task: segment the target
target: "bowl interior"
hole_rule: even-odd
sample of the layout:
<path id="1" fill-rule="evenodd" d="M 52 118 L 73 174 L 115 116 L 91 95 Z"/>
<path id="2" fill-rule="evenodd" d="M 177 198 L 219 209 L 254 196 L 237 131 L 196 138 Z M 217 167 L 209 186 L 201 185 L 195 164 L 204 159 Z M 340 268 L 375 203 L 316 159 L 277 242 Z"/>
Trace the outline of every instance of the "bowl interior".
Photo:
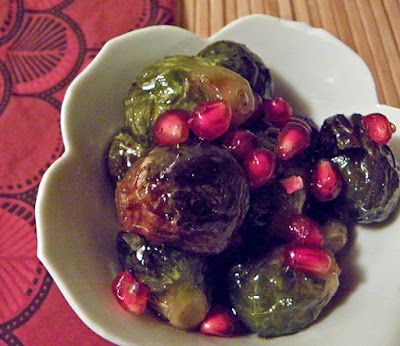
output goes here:
<path id="1" fill-rule="evenodd" d="M 251 336 L 227 340 L 178 331 L 148 314 L 137 318 L 131 316 L 120 309 L 111 292 L 111 281 L 119 270 L 115 247 L 115 237 L 118 231 L 112 189 L 107 176 L 105 160 L 110 139 L 123 125 L 123 99 L 135 75 L 145 66 L 166 55 L 177 54 L 194 54 L 214 40 L 229 39 L 244 43 L 262 58 L 270 68 L 275 82 L 276 94 L 285 97 L 293 106 L 296 113 L 309 115 L 319 124 L 328 116 L 338 113 L 374 112 L 378 106 L 373 80 L 366 66 L 355 53 L 324 31 L 311 28 L 303 24 L 290 22 L 262 15 L 254 15 L 236 20 L 206 41 L 183 29 L 170 26 L 151 27 L 129 33 L 108 42 L 95 59 L 71 85 L 66 94 L 61 113 L 61 123 L 65 149 L 63 156 L 46 172 L 39 189 L 36 212 L 38 239 L 38 255 L 73 308 L 86 324 L 103 337 L 117 344 L 143 345 L 196 344 L 208 345 L 244 343 L 251 345 L 265 344 L 264 340 Z M 270 344 L 283 345 L 295 342 L 300 345 L 313 341 L 321 345 L 327 340 L 341 340 L 342 334 L 350 338 L 359 336 L 362 323 L 370 324 L 361 313 L 358 319 L 348 320 L 348 313 L 369 308 L 382 307 L 378 300 L 367 307 L 364 300 L 373 287 L 366 280 L 363 266 L 374 265 L 365 253 L 382 244 L 384 237 L 391 237 L 395 222 L 378 237 L 373 231 L 358 237 L 357 242 L 349 251 L 353 259 L 342 262 L 349 268 L 343 275 L 348 281 L 344 297 L 338 300 L 334 309 L 314 326 L 299 334 L 270 340 Z M 379 261 L 386 261 L 391 254 L 387 255 L 379 255 Z M 362 340 L 371 340 L 368 332 L 364 332 Z M 358 287 L 352 290 L 351 284 Z M 391 291 L 385 294 L 396 294 Z"/>

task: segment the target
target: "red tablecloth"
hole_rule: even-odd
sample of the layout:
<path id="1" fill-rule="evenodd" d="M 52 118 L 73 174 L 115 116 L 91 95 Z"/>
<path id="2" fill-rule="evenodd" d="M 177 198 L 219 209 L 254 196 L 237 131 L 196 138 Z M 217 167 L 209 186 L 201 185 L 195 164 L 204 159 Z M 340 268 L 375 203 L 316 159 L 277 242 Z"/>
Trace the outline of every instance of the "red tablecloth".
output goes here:
<path id="1" fill-rule="evenodd" d="M 0 0 L 0 345 L 102 345 L 108 343 L 86 327 L 69 307 L 51 277 L 36 256 L 36 244 L 34 206 L 39 183 L 44 172 L 64 152 L 60 129 L 60 109 L 64 94 L 69 84 L 92 60 L 105 42 L 113 37 L 135 29 L 151 25 L 173 23 L 175 6 L 174 0 Z"/>

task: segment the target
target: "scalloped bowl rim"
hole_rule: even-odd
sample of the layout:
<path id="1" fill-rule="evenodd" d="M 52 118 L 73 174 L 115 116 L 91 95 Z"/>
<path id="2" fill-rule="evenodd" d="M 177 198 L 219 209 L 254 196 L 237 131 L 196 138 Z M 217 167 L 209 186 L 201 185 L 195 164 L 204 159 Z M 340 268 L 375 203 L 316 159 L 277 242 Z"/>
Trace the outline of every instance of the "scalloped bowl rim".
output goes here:
<path id="1" fill-rule="evenodd" d="M 171 26 L 159 26 L 136 30 L 108 41 L 93 61 L 68 87 L 61 110 L 61 129 L 66 151 L 45 173 L 39 187 L 36 208 L 38 256 L 77 315 L 94 331 L 109 341 L 122 345 L 186 344 L 221 345 L 245 342 L 250 345 L 260 345 L 266 342 L 253 335 L 232 339 L 221 339 L 177 331 L 147 314 L 136 319 L 119 309 L 110 291 L 111 280 L 118 270 L 114 245 L 116 226 L 115 210 L 111 202 L 113 192 L 107 182 L 104 165 L 105 145 L 122 123 L 123 112 L 122 99 L 134 76 L 143 66 L 169 53 L 189 54 L 195 53 L 210 42 L 222 39 L 232 39 L 244 43 L 264 59 L 271 68 L 272 75 L 277 82 L 276 93 L 287 98 L 297 112 L 309 114 L 320 123 L 326 116 L 338 113 L 350 114 L 354 112 L 383 112 L 392 118 L 400 118 L 400 109 L 378 104 L 373 78 L 366 65 L 358 55 L 333 36 L 321 29 L 312 28 L 305 23 L 293 22 L 263 15 L 248 15 L 232 22 L 208 39 L 201 38 L 186 30 Z M 400 327 L 395 318 L 400 316 L 400 279 L 395 278 L 392 285 L 384 284 L 391 274 L 378 267 L 396 256 L 395 241 L 385 242 L 385 238 L 400 240 L 399 232 L 394 232 L 400 221 L 394 220 L 378 233 L 368 229 L 356 233 L 357 243 L 350 251 L 358 260 L 344 262 L 350 268 L 346 278 L 358 288 L 345 287 L 347 294 L 336 302 L 334 311 L 303 332 L 293 335 L 267 340 L 270 345 L 310 344 L 328 345 L 354 341 L 372 346 L 384 341 L 390 345 L 400 339 Z M 399 138 L 395 135 L 394 150 L 397 160 L 400 149 Z M 372 262 L 367 251 L 374 251 L 376 259 Z M 297 71 L 294 62 L 300 62 L 300 68 L 308 73 Z M 279 39 L 290 44 L 285 46 L 273 41 Z M 116 66 L 114 58 L 123 63 L 122 67 Z M 370 318 L 370 308 L 375 310 L 374 318 Z M 97 227 L 100 234 L 87 228 Z M 360 276 L 353 282 L 351 278 L 353 274 Z M 316 58 L 315 45 L 319 48 Z M 378 250 L 385 245 L 385 252 Z M 103 112 L 109 110 L 106 117 Z"/>

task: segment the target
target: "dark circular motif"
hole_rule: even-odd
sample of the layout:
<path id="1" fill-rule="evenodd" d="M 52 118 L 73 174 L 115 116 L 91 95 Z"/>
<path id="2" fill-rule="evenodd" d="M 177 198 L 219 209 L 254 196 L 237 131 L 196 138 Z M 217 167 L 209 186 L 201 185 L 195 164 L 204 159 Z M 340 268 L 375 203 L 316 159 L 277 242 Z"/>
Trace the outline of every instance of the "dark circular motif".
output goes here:
<path id="1" fill-rule="evenodd" d="M 23 0 L 6 0 L 0 3 L 0 45 L 4 44 L 8 41 L 15 35 L 21 24 L 22 15 L 23 7 Z"/>
<path id="2" fill-rule="evenodd" d="M 0 151 L 2 154 L 0 157 L 0 194 L 17 194 L 29 190 L 38 184 L 47 169 L 63 152 L 63 144 L 60 127 L 59 116 L 59 111 L 49 103 L 37 98 L 31 97 L 11 97 L 8 106 L 3 113 L 0 119 L 0 133 L 2 133 L 2 141 L 0 141 Z M 20 112 L 22 108 L 26 112 Z"/>
<path id="3" fill-rule="evenodd" d="M 53 280 L 47 271 L 45 271 L 43 281 L 41 286 L 38 292 L 31 302 L 20 314 L 16 316 L 12 319 L 0 325 L 0 340 L 3 340 L 8 345 L 23 345 L 19 339 L 13 334 L 13 331 L 28 321 L 32 316 L 38 310 L 48 294 L 53 282 Z"/>
<path id="4" fill-rule="evenodd" d="M 0 60 L 0 117 L 6 107 L 11 96 L 11 88 L 12 90 L 11 78 L 7 69 L 7 68 L 4 63 Z"/>
<path id="5" fill-rule="evenodd" d="M 60 11 L 64 8 L 71 4 L 74 0 L 40 0 L 42 1 L 34 0 L 24 0 L 24 5 L 27 10 L 31 10 L 36 12 L 43 11 L 54 11 L 52 12 Z"/>
<path id="6" fill-rule="evenodd" d="M 39 185 L 39 178 L 35 180 L 37 184 L 30 189 L 26 191 L 24 191 L 20 193 L 15 194 L 9 193 L 0 193 L 0 198 L 4 197 L 5 198 L 9 198 L 19 200 L 29 205 L 33 208 L 35 208 L 36 199 Z M 19 186 L 20 189 L 23 186 Z M 35 231 L 36 233 L 36 228 Z"/>
<path id="7" fill-rule="evenodd" d="M 65 21 L 52 14 L 42 13 L 30 13 L 26 12 L 20 29 L 11 43 L 7 51 L 7 59 L 6 63 L 11 75 L 13 86 L 13 93 L 21 95 L 37 94 L 47 91 L 65 81 L 80 60 L 80 49 L 81 43 L 76 34 L 76 30 L 72 29 Z"/>
<path id="8" fill-rule="evenodd" d="M 129 2 L 119 1 L 118 11 L 131 14 L 120 18 L 124 21 L 114 26 L 114 16 L 104 16 L 105 36 L 98 34 L 97 29 L 86 26 L 83 32 L 80 26 L 81 20 L 72 14 L 88 12 L 78 10 L 84 8 L 93 9 L 93 3 L 70 0 L 5 0 L 0 5 L 0 47 L 3 61 L 0 60 L 0 132 L 2 137 L 0 147 L 0 283 L 0 344 L 15 345 L 22 345 L 15 331 L 30 319 L 39 308 L 47 296 L 53 281 L 51 277 L 36 256 L 36 231 L 34 215 L 34 207 L 39 183 L 46 170 L 63 153 L 63 144 L 60 130 L 59 113 L 65 88 L 98 52 L 102 46 L 102 42 L 130 30 L 156 24 L 170 24 L 173 20 L 173 12 L 160 5 L 157 0 L 144 0 Z M 16 287 L 12 293 L 7 287 Z M 104 6 L 100 0 L 96 6 Z M 87 48 L 88 39 L 92 48 Z"/>
<path id="9" fill-rule="evenodd" d="M 171 24 L 173 21 L 173 16 L 172 12 L 168 9 L 160 5 L 157 0 L 143 0 L 142 10 L 141 12 L 137 11 L 137 13 L 140 13 L 138 17 L 133 22 L 135 23 L 132 29 L 136 29 L 148 26 L 166 24 Z"/>
<path id="10" fill-rule="evenodd" d="M 71 51 L 74 51 L 76 55 L 76 59 L 74 64 L 72 65 L 63 79 L 59 81 L 59 83 L 54 86 L 47 89 L 44 93 L 46 95 L 51 95 L 61 90 L 70 84 L 71 81 L 77 76 L 81 69 L 85 60 L 86 54 L 86 42 L 85 37 L 78 24 L 69 17 L 61 12 L 56 12 L 50 11 L 50 13 L 56 17 L 61 21 L 66 24 L 73 35 L 71 35 L 73 42 L 69 41 L 67 49 L 67 55 L 71 55 Z"/>
<path id="11" fill-rule="evenodd" d="M 51 280 L 49 281 L 46 270 L 36 256 L 37 243 L 35 231 L 35 223 L 34 208 L 21 201 L 10 198 L 0 198 L 0 253 L 2 254 L 0 260 L 0 280 L 2 284 L 0 287 L 0 330 L 6 332 L 16 328 L 30 318 L 34 311 L 36 311 L 47 294 L 51 284 Z"/>

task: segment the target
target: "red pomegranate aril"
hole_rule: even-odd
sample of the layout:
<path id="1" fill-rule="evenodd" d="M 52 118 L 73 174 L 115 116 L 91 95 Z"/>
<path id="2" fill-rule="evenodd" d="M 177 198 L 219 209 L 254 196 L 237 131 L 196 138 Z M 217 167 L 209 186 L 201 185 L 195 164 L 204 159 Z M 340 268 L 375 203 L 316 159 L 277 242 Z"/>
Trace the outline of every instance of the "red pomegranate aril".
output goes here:
<path id="1" fill-rule="evenodd" d="M 282 128 L 286 124 L 293 114 L 293 110 L 290 104 L 286 102 L 283 98 L 275 97 L 276 98 L 269 99 L 264 102 L 264 111 L 265 115 L 264 116 L 266 120 L 270 122 L 275 126 Z"/>
<path id="2" fill-rule="evenodd" d="M 367 131 L 368 137 L 376 143 L 380 145 L 384 145 L 388 143 L 396 129 L 395 125 L 390 122 L 385 115 L 378 113 L 374 113 L 368 115 L 363 118 L 363 123 Z"/>
<path id="3" fill-rule="evenodd" d="M 224 337 L 228 337 L 240 334 L 242 331 L 244 329 L 231 310 L 224 306 L 220 305 L 215 305 L 208 312 L 200 326 L 200 329 L 203 334 Z"/>
<path id="4" fill-rule="evenodd" d="M 309 217 L 305 215 L 300 214 L 296 214 L 290 218 L 288 227 L 290 240 L 295 243 L 305 245 L 322 246 L 324 242 L 323 233 L 318 223 Z"/>
<path id="5" fill-rule="evenodd" d="M 115 278 L 112 283 L 112 290 L 115 297 L 118 302 L 123 309 L 127 311 L 133 315 L 137 315 L 141 314 L 145 311 L 148 299 L 149 294 L 149 290 L 146 285 L 142 283 L 135 278 L 130 271 L 123 271 L 118 274 Z"/>
<path id="6" fill-rule="evenodd" d="M 294 156 L 303 151 L 310 145 L 311 137 L 311 129 L 309 125 L 298 119 L 294 120 L 289 120 L 286 124 L 278 134 L 277 143 L 277 155 L 279 159 L 286 160 L 290 159 Z"/>
<path id="7" fill-rule="evenodd" d="M 172 110 L 169 110 L 159 115 L 154 124 L 153 129 L 153 137 L 156 144 L 161 145 L 174 145 L 179 144 L 184 142 L 188 139 L 189 135 L 189 126 L 188 122 L 189 118 L 189 114 L 183 110 L 176 109 Z"/>
<path id="8" fill-rule="evenodd" d="M 229 103 L 223 100 L 213 100 L 200 103 L 193 111 L 190 118 L 189 123 L 191 129 L 195 135 L 205 140 L 212 141 L 224 134 L 229 129 L 232 118 L 232 112 Z"/>
<path id="9" fill-rule="evenodd" d="M 297 191 L 302 189 L 304 187 L 304 183 L 302 177 L 300 176 L 292 175 L 292 176 L 285 178 L 284 178 L 279 181 L 281 184 L 285 189 L 288 194 L 290 194 Z"/>
<path id="10" fill-rule="evenodd" d="M 243 163 L 243 168 L 249 181 L 250 188 L 254 189 L 258 188 L 272 180 L 274 176 L 276 165 L 276 158 L 275 154 L 271 151 L 267 149 L 263 148 L 255 148 L 248 153 L 245 157 Z"/>
<path id="11" fill-rule="evenodd" d="M 250 131 L 246 129 L 238 129 L 229 131 L 224 135 L 222 139 L 222 143 L 231 153 L 235 158 L 240 160 L 244 158 L 248 152 L 255 148 L 257 141 L 256 136 Z"/>
<path id="12" fill-rule="evenodd" d="M 340 173 L 338 169 L 333 162 L 328 159 L 320 159 L 315 165 L 312 171 L 311 184 L 310 188 L 312 193 L 316 199 L 322 202 L 327 202 L 332 200 L 338 197 L 342 189 L 342 179 Z"/>
<path id="13" fill-rule="evenodd" d="M 328 253 L 324 250 L 322 248 L 302 245 L 294 245 L 290 244 L 286 246 L 285 251 L 283 264 L 294 270 L 298 270 L 304 272 L 317 275 L 324 275 L 329 272 L 332 265 L 332 260 Z"/>

